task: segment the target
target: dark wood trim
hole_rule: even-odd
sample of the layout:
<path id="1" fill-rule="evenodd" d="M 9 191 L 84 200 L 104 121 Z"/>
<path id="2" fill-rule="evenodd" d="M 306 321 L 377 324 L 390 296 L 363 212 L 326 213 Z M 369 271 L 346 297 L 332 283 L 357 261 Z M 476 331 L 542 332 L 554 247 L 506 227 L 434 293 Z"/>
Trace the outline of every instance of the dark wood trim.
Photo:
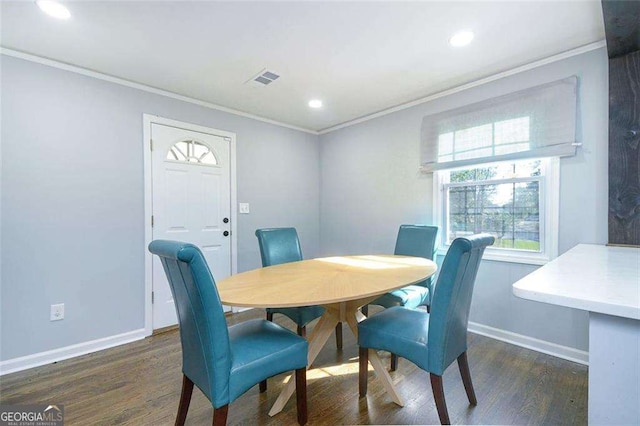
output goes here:
<path id="1" fill-rule="evenodd" d="M 177 416 L 175 422 L 175 426 L 183 426 L 185 423 L 187 414 L 189 407 L 194 385 L 194 383 L 185 375 L 183 375 L 183 381 L 180 401 Z"/>
<path id="2" fill-rule="evenodd" d="M 603 0 L 602 5 L 608 54 L 609 58 L 619 57 L 635 51 L 640 50 L 640 2 L 636 0 Z"/>
<path id="3" fill-rule="evenodd" d="M 308 417 L 306 376 L 306 367 L 299 369 L 295 370 L 296 388 L 297 416 L 298 423 L 302 425 L 306 424 Z"/>
<path id="4" fill-rule="evenodd" d="M 442 376 L 430 373 L 430 379 L 435 402 L 439 418 L 442 425 L 449 425 L 450 421 L 446 404 L 443 386 Z"/>
<path id="5" fill-rule="evenodd" d="M 468 363 L 467 354 L 465 350 L 457 359 L 458 365 L 466 393 L 470 404 L 476 406 L 477 404 L 477 400 L 473 386 L 469 367 Z"/>
<path id="6" fill-rule="evenodd" d="M 228 411 L 229 405 L 228 407 L 228 404 L 218 408 L 216 408 L 214 410 L 212 425 L 215 426 L 225 426 L 227 421 Z"/>
<path id="7" fill-rule="evenodd" d="M 609 196 L 608 243 L 640 246 L 640 115 L 637 110 L 640 103 L 640 50 L 609 60 Z"/>

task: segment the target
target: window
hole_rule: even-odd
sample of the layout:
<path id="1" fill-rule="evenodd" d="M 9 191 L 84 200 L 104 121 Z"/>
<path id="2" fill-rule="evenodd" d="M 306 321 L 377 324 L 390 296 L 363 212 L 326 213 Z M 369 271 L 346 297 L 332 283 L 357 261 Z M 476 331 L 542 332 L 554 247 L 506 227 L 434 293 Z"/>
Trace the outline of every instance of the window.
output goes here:
<path id="1" fill-rule="evenodd" d="M 536 264 L 543 264 L 557 256 L 558 184 L 559 158 L 548 158 L 496 163 L 434 172 L 434 216 L 440 228 L 440 248 L 443 255 L 453 239 L 483 232 L 488 233 L 496 237 L 496 242 L 485 251 L 485 259 Z M 513 137 L 515 145 L 520 137 Z"/>
<path id="2" fill-rule="evenodd" d="M 205 144 L 194 140 L 186 139 L 174 144 L 167 153 L 166 160 L 171 161 L 195 163 L 197 164 L 214 166 L 218 164 L 217 160 L 212 150 Z"/>
<path id="3" fill-rule="evenodd" d="M 421 132 L 421 172 L 434 175 L 434 220 L 440 228 L 440 254 L 445 254 L 449 244 L 457 237 L 483 232 L 493 234 L 497 242 L 485 250 L 485 259 L 520 263 L 543 264 L 556 257 L 558 249 L 559 173 L 560 157 L 573 156 L 580 145 L 576 138 L 578 81 L 576 75 L 566 78 L 423 117 Z"/>

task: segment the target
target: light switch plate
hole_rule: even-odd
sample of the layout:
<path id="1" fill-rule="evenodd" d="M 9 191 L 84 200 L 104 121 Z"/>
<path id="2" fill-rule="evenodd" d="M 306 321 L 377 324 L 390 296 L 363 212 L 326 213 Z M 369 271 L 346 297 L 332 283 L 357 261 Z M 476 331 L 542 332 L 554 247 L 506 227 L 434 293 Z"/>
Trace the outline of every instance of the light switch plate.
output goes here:
<path id="1" fill-rule="evenodd" d="M 250 212 L 250 208 L 249 203 L 239 203 L 239 213 L 242 214 L 249 214 Z"/>
<path id="2" fill-rule="evenodd" d="M 56 321 L 64 319 L 64 303 L 60 303 L 62 304 L 54 304 L 50 306 L 50 321 Z"/>

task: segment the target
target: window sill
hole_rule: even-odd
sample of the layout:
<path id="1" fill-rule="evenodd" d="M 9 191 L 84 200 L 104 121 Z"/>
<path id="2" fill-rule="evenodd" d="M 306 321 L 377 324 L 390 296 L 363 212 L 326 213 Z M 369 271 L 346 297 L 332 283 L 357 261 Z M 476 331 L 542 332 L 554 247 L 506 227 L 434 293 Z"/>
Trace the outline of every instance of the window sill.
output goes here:
<path id="1" fill-rule="evenodd" d="M 484 260 L 497 261 L 501 262 L 522 264 L 537 265 L 544 265 L 551 260 L 549 257 L 541 253 L 532 253 L 502 252 L 498 252 L 495 250 L 486 249 L 482 258 Z M 442 256 L 446 255 L 449 246 L 438 248 L 437 255 Z"/>

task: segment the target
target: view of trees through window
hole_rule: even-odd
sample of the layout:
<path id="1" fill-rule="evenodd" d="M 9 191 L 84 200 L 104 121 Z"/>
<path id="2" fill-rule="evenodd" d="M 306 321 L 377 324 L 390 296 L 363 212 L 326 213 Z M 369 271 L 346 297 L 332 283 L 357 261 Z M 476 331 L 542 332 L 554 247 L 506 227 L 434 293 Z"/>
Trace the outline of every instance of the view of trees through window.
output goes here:
<path id="1" fill-rule="evenodd" d="M 493 247 L 535 251 L 540 251 L 540 189 L 541 161 L 533 161 L 498 164 L 490 166 L 451 171 L 449 182 L 445 187 L 448 199 L 448 243 L 457 237 L 483 232 L 490 233 L 497 239 Z"/>

